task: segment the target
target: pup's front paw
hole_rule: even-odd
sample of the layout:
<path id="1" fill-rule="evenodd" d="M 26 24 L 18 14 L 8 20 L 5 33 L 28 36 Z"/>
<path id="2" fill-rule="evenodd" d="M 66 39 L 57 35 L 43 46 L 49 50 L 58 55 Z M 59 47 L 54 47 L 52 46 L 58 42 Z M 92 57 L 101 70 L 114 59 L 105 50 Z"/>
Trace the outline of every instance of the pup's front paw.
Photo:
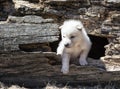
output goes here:
<path id="1" fill-rule="evenodd" d="M 62 51 L 57 51 L 57 55 L 62 55 Z"/>
<path id="2" fill-rule="evenodd" d="M 63 74 L 68 74 L 69 72 L 69 70 L 65 68 L 62 68 L 61 71 Z"/>
<path id="3" fill-rule="evenodd" d="M 58 53 L 57 51 L 57 55 L 62 55 L 62 53 Z"/>
<path id="4" fill-rule="evenodd" d="M 88 62 L 87 61 L 82 59 L 81 61 L 80 59 L 80 65 L 88 65 Z"/>

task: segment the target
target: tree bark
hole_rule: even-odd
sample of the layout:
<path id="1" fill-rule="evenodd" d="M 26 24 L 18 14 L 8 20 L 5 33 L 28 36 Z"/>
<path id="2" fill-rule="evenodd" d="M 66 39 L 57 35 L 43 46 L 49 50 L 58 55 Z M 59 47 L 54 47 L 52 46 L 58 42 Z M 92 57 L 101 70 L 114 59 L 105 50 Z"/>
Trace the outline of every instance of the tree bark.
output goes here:
<path id="1" fill-rule="evenodd" d="M 8 18 L 8 23 L 0 23 L 0 51 L 4 51 L 19 50 L 19 44 L 24 44 L 35 43 L 39 43 L 50 42 L 57 41 L 59 37 L 59 33 L 58 26 L 57 24 L 54 24 L 52 19 L 43 19 L 42 17 L 36 16 L 32 16 L 16 17 L 12 16 Z"/>

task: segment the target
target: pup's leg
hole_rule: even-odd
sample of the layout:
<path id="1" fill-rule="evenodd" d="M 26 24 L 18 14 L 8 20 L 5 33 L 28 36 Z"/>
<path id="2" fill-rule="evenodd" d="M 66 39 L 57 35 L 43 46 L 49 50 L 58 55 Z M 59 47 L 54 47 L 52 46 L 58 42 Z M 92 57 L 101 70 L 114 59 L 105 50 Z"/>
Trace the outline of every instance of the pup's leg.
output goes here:
<path id="1" fill-rule="evenodd" d="M 59 44 L 59 45 L 57 49 L 57 55 L 62 55 L 65 47 L 64 48 L 64 43 L 63 45 L 62 40 Z"/>
<path id="2" fill-rule="evenodd" d="M 82 51 L 80 56 L 79 61 L 80 65 L 87 65 L 88 63 L 86 59 L 90 50 L 90 48 L 87 49 Z"/>
<path id="3" fill-rule="evenodd" d="M 63 72 L 63 74 L 67 74 L 69 71 L 69 67 L 70 55 L 65 53 L 63 53 L 62 58 L 62 67 L 61 72 Z"/>

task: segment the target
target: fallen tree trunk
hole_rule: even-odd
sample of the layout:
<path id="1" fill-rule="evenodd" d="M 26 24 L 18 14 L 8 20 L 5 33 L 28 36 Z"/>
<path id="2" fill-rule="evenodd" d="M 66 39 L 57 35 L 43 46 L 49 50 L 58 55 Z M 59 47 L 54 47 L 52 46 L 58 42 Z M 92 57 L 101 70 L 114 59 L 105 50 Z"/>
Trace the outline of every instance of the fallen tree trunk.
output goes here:
<path id="1" fill-rule="evenodd" d="M 70 66 L 70 73 L 66 75 L 64 75 L 60 72 L 61 66 L 61 61 L 60 57 L 55 54 L 57 53 L 28 53 L 18 52 L 14 52 L 12 53 L 8 53 L 0 54 L 0 81 L 6 84 L 13 84 L 24 85 L 25 87 L 29 87 L 33 88 L 38 87 L 42 87 L 46 86 L 47 83 L 54 82 L 61 84 L 69 84 L 73 85 L 84 84 L 96 84 L 101 83 L 99 84 L 106 83 L 114 83 L 119 84 L 120 78 L 120 71 L 108 72 L 100 68 L 104 66 L 104 64 L 98 60 L 97 61 L 89 59 L 88 58 L 89 64 L 89 66 L 79 66 L 72 63 Z"/>
<path id="2" fill-rule="evenodd" d="M 53 19 L 43 19 L 42 17 L 36 16 L 32 16 L 16 17 L 12 16 L 8 18 L 8 22 L 6 23 L 0 23 L 0 52 L 6 51 L 19 50 L 19 44 L 24 44 L 35 43 L 39 43 L 50 42 L 57 41 L 59 37 L 59 31 L 57 30 L 58 26 L 57 24 L 53 23 Z"/>

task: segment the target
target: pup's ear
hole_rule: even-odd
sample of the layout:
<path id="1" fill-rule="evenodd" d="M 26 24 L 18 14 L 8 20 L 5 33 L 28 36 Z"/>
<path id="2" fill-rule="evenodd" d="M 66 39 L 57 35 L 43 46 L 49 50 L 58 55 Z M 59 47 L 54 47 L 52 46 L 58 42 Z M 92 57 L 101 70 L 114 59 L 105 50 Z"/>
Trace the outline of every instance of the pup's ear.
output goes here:
<path id="1" fill-rule="evenodd" d="M 63 25 L 59 27 L 60 31 L 62 29 Z"/>
<path id="2" fill-rule="evenodd" d="M 78 25 L 76 27 L 80 32 L 82 29 L 82 27 Z"/>

